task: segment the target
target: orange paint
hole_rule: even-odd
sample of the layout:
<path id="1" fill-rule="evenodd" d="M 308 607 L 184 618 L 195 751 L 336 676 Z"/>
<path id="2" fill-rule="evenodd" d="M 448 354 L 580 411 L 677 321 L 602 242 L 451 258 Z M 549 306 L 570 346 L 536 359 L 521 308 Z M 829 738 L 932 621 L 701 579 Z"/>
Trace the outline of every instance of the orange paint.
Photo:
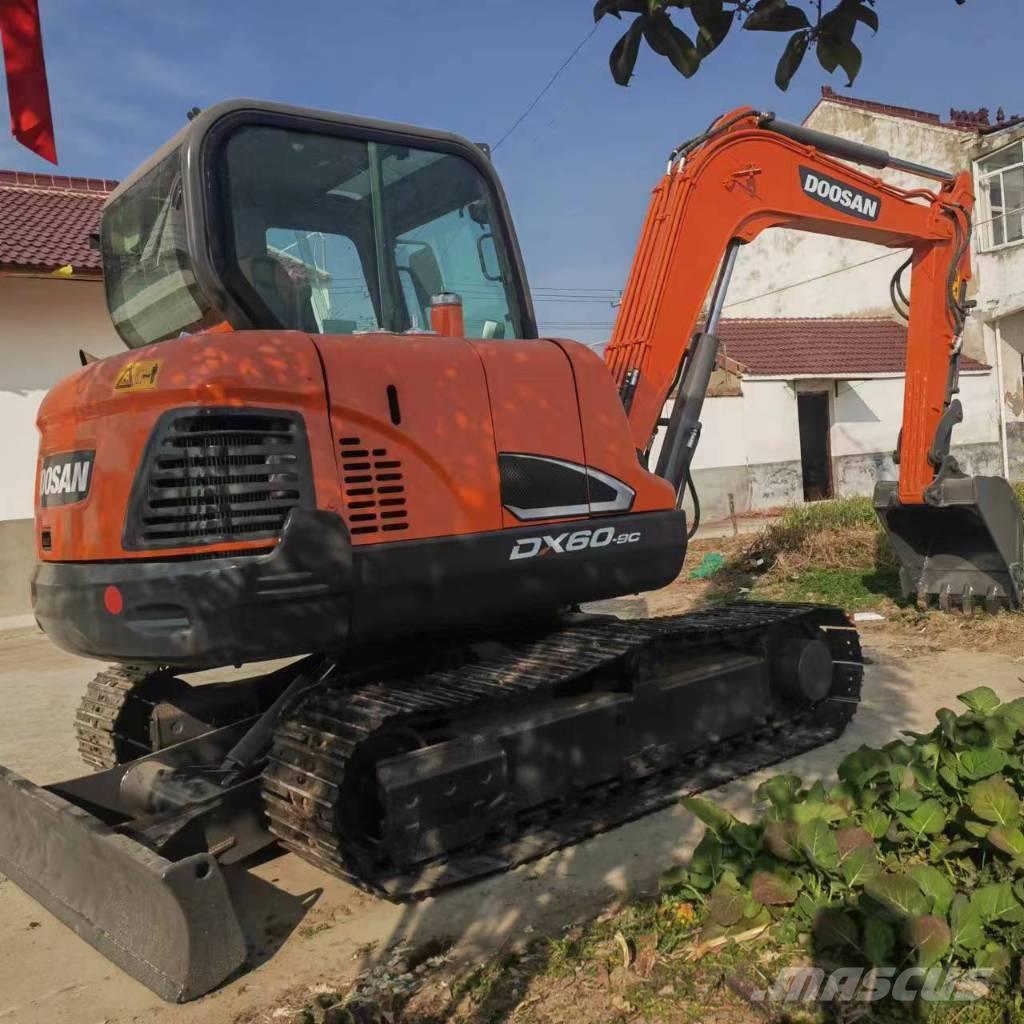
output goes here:
<path id="1" fill-rule="evenodd" d="M 858 240 L 914 252 L 912 316 L 909 328 L 899 495 L 904 504 L 924 503 L 923 493 L 936 473 L 926 457 L 943 407 L 954 329 L 947 305 L 947 276 L 956 258 L 956 231 L 969 230 L 973 198 L 970 177 L 965 171 L 934 192 L 898 188 L 758 125 L 755 111 L 687 156 L 684 166 L 671 169 L 654 190 L 605 360 L 619 386 L 632 369 L 641 371 L 630 414 L 634 447 L 647 449 L 678 368 L 688 348 L 730 239 L 753 240 L 765 229 L 782 227 Z M 860 219 L 818 201 L 803 190 L 802 170 L 827 176 L 841 185 L 879 198 L 878 219 Z M 971 277 L 967 253 L 957 267 L 962 279 Z M 720 120 L 725 121 L 744 111 L 738 110 Z"/>

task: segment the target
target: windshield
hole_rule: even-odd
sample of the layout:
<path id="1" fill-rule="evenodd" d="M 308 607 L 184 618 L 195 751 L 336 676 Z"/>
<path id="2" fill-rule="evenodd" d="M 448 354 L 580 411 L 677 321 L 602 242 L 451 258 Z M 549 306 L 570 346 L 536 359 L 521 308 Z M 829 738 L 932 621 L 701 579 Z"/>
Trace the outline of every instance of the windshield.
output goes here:
<path id="1" fill-rule="evenodd" d="M 186 243 L 179 153 L 175 150 L 104 210 L 101 232 L 107 304 L 115 327 L 129 347 L 138 347 L 208 325 L 209 308 L 195 282 Z"/>
<path id="2" fill-rule="evenodd" d="M 377 330 L 398 332 L 430 328 L 430 297 L 452 291 L 462 296 L 467 337 L 523 337 L 522 320 L 498 217 L 486 181 L 469 160 L 449 153 L 265 126 L 239 128 L 225 144 L 221 176 L 225 245 L 223 276 L 255 322 L 317 333 L 348 333 Z"/>

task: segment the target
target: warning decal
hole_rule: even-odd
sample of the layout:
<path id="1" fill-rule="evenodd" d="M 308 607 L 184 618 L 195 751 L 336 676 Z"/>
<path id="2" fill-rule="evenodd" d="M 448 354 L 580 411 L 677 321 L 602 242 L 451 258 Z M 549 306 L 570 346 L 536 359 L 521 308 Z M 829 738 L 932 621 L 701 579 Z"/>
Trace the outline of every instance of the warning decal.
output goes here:
<path id="1" fill-rule="evenodd" d="M 126 364 L 116 378 L 114 385 L 114 391 L 123 393 L 156 388 L 161 362 L 157 360 L 148 360 Z"/>

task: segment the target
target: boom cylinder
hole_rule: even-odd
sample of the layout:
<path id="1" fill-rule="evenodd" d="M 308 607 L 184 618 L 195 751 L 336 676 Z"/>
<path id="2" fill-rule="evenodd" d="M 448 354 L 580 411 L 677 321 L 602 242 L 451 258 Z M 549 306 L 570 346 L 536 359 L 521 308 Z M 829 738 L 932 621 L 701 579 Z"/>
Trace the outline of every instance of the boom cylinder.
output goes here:
<path id="1" fill-rule="evenodd" d="M 656 469 L 657 474 L 672 483 L 680 500 L 700 436 L 701 429 L 700 416 L 719 348 L 719 338 L 716 334 L 741 241 L 734 239 L 728 245 L 714 290 L 704 331 L 697 334 L 690 346 Z"/>

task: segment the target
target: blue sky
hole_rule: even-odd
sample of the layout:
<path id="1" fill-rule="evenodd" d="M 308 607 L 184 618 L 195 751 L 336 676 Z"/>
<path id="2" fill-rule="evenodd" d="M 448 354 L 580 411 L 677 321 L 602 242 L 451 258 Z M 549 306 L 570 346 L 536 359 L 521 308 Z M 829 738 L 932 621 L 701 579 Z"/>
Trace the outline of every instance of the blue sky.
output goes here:
<path id="1" fill-rule="evenodd" d="M 492 143 L 499 139 L 592 26 L 590 0 L 449 0 L 437 4 L 416 0 L 249 0 L 40 0 L 61 172 L 115 178 L 125 175 L 182 124 L 187 109 L 234 96 L 252 96 L 444 128 Z M 534 288 L 622 288 L 649 195 L 674 144 L 702 129 L 717 114 L 746 103 L 798 121 L 812 108 L 824 83 L 843 90 L 842 71 L 830 77 L 809 57 L 786 94 L 773 87 L 772 74 L 785 37 L 736 31 L 690 82 L 645 49 L 628 90 L 611 83 L 606 56 L 625 25 L 607 17 L 530 117 L 497 151 L 494 158 L 508 193 Z M 859 31 L 865 64 L 852 92 L 856 96 L 947 113 L 950 108 L 1005 107 L 1008 113 L 1024 112 L 1024 82 L 1019 71 L 1024 37 L 1024 1 L 1003 0 L 878 0 L 881 32 Z M 539 320 L 554 333 L 590 340 L 607 336 L 615 312 L 606 300 L 589 303 L 538 302 Z M 51 168 L 5 136 L 0 141 L 0 167 L 27 170 Z M 689 14 L 677 12 L 679 26 L 690 29 Z"/>

